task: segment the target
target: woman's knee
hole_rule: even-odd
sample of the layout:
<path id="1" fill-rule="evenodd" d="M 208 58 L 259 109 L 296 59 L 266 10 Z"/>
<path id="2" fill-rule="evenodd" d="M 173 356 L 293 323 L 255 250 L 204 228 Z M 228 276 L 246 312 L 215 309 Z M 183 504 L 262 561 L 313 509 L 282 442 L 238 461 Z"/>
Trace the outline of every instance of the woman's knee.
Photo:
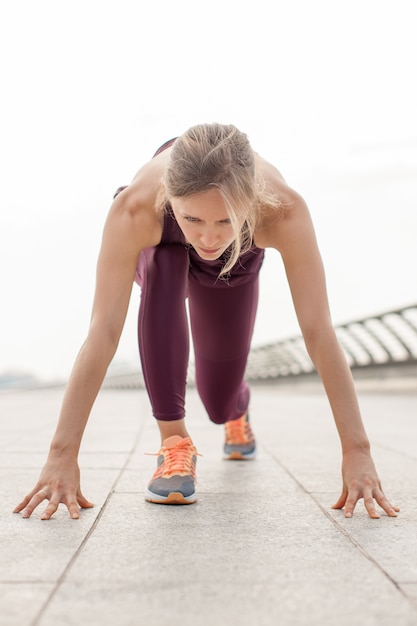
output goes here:
<path id="1" fill-rule="evenodd" d="M 219 384 L 209 387 L 201 381 L 197 385 L 197 389 L 200 397 L 210 419 L 214 423 L 219 424 L 223 424 L 228 421 L 236 419 L 246 412 L 248 408 L 250 395 L 249 387 L 245 381 L 241 381 L 238 385 L 234 384 L 230 385 L 224 384 Z"/>

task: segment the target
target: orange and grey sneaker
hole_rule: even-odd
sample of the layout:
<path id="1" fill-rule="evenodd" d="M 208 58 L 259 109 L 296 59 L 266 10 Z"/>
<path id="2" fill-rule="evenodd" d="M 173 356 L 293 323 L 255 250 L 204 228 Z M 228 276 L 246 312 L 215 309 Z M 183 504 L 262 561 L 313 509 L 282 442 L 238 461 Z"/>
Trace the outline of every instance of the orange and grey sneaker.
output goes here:
<path id="1" fill-rule="evenodd" d="M 254 458 L 256 453 L 256 442 L 249 423 L 249 415 L 246 413 L 239 418 L 225 423 L 225 434 L 226 438 L 224 446 L 224 458 L 231 460 L 242 460 Z"/>
<path id="2" fill-rule="evenodd" d="M 185 438 L 175 435 L 164 440 L 158 455 L 158 466 L 145 492 L 145 499 L 149 502 L 161 504 L 191 504 L 196 502 L 195 488 L 197 451 L 189 437 Z"/>

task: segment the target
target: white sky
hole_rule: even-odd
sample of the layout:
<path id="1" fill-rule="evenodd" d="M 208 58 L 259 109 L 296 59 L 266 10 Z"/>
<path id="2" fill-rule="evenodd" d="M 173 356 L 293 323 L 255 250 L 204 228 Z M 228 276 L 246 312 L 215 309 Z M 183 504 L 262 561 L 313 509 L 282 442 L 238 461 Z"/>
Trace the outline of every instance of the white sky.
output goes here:
<path id="1" fill-rule="evenodd" d="M 416 302 L 417 230 L 417 91 L 415 78 L 417 53 L 413 0 L 353 0 L 346 4 L 331 0 L 196 1 L 76 0 L 69 3 L 39 0 L 7 1 L 0 8 L 1 107 L 0 124 L 0 244 L 1 290 L 0 371 L 25 370 L 46 378 L 67 376 L 88 328 L 96 261 L 103 223 L 115 188 L 127 183 L 160 144 L 196 123 L 216 121 L 235 124 L 247 133 L 255 149 L 272 161 L 309 203 L 326 267 L 334 323 Z M 280 261 L 272 252 L 262 272 L 261 297 L 254 341 L 255 345 L 299 333 Z M 136 360 L 135 317 L 140 292 L 136 288 L 117 360 Z"/>

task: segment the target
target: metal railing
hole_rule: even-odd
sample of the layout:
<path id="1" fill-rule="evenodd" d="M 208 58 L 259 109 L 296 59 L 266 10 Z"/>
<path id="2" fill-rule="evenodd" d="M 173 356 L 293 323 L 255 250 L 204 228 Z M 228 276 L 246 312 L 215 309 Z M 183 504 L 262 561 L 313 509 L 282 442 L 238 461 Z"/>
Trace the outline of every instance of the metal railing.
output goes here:
<path id="1" fill-rule="evenodd" d="M 406 370 L 403 366 L 408 366 L 407 374 L 417 375 L 417 304 L 346 323 L 335 327 L 338 338 L 353 372 L 370 372 L 386 370 L 392 372 L 391 368 L 395 368 L 393 375 L 402 375 Z M 249 356 L 246 374 L 247 381 L 256 383 L 291 380 L 305 376 L 310 377 L 316 374 L 313 364 L 307 353 L 302 336 L 298 335 L 292 338 L 253 348 Z M 103 384 L 103 388 L 124 389 L 145 387 L 141 371 L 123 370 L 109 372 Z M 194 383 L 194 372 L 193 363 L 189 364 L 188 383 L 191 387 Z"/>
<path id="2" fill-rule="evenodd" d="M 354 375 L 361 377 L 408 378 L 413 377 L 417 384 L 417 303 L 412 305 L 336 326 L 335 330 Z M 296 381 L 306 377 L 312 379 L 317 373 L 308 355 L 302 336 L 298 335 L 291 338 L 252 348 L 249 356 L 245 378 L 252 383 L 263 383 L 289 381 Z M 138 362 L 138 366 L 126 365 L 112 365 L 105 378 L 102 387 L 106 389 L 136 389 L 145 387 L 143 376 Z M 18 389 L 34 389 L 56 387 L 62 387 L 66 381 L 41 383 L 35 378 L 22 376 L 9 379 L 5 375 L 4 380 L 0 379 L 0 391 Z M 188 373 L 188 386 L 194 386 L 194 365 L 191 361 Z"/>
<path id="3" fill-rule="evenodd" d="M 334 328 L 351 368 L 354 372 L 392 367 L 398 368 L 408 366 L 415 369 L 417 376 L 417 304 L 346 323 Z M 254 382 L 291 378 L 297 376 L 307 376 L 315 373 L 315 369 L 307 353 L 302 335 L 252 349 L 248 360 L 247 379 Z"/>

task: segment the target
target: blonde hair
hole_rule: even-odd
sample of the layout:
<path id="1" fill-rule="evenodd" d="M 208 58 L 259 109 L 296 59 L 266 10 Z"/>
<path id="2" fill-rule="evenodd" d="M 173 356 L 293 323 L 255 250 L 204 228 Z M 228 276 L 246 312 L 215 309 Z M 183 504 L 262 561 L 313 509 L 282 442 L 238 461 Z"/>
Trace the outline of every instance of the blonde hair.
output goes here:
<path id="1" fill-rule="evenodd" d="M 230 249 L 230 254 L 219 275 L 227 274 L 236 263 L 241 255 L 249 250 L 253 244 L 253 237 L 260 206 L 265 204 L 279 206 L 277 199 L 269 197 L 256 171 L 255 155 L 245 134 L 232 125 L 223 125 L 215 123 L 193 126 L 174 141 L 169 162 L 162 181 L 162 191 L 158 203 L 161 208 L 166 206 L 170 197 L 187 197 L 215 188 L 219 190 L 225 202 L 235 237 Z"/>

